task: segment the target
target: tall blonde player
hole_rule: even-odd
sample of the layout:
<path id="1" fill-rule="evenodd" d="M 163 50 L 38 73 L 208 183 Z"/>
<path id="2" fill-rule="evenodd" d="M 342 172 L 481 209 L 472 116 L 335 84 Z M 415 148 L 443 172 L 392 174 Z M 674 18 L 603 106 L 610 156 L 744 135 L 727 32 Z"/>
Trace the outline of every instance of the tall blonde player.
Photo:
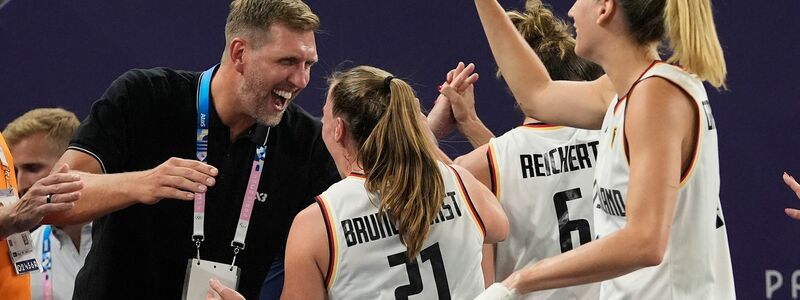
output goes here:
<path id="1" fill-rule="evenodd" d="M 479 299 L 512 299 L 523 293 L 601 281 L 601 299 L 735 299 L 726 229 L 720 206 L 716 130 L 702 79 L 717 87 L 723 87 L 726 73 L 724 58 L 716 34 L 709 0 L 577 0 L 569 13 L 575 20 L 577 54 L 602 66 L 607 75 L 591 82 L 552 81 L 541 61 L 516 33 L 513 26 L 496 0 L 474 0 L 494 55 L 509 86 L 526 114 L 549 123 L 586 128 L 600 128 L 602 133 L 596 172 L 595 203 L 595 228 L 600 238 L 573 251 L 543 260 L 513 274 L 502 283 L 493 285 Z M 672 56 L 669 61 L 681 64 L 683 68 L 662 62 L 658 53 L 659 41 L 668 36 Z"/>
<path id="2" fill-rule="evenodd" d="M 422 126 L 418 101 L 407 83 L 380 69 L 361 66 L 334 75 L 330 81 L 331 86 L 323 112 L 323 138 L 343 178 L 318 197 L 317 203 L 302 211 L 293 223 L 286 249 L 286 278 L 283 297 L 287 299 L 393 299 L 407 299 L 413 296 L 420 299 L 465 299 L 477 296 L 483 289 L 483 278 L 480 268 L 482 244 L 504 240 L 508 232 L 508 220 L 493 195 L 468 172 L 457 166 L 448 166 L 436 160 L 437 152 L 430 133 Z"/>

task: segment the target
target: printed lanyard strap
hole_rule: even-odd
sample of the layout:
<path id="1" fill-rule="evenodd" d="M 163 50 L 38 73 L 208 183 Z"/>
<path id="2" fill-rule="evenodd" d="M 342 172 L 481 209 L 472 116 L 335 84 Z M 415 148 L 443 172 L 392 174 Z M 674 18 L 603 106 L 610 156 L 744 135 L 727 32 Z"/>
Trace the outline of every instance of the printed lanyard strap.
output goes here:
<path id="1" fill-rule="evenodd" d="M 51 225 L 43 225 L 44 227 L 43 231 L 42 250 L 42 287 L 43 295 L 45 300 L 53 300 L 53 292 L 52 267 L 51 244 L 50 240 L 51 232 Z"/>
<path id="2" fill-rule="evenodd" d="M 11 166 L 10 166 L 5 154 L 4 150 L 2 146 L 0 146 L 0 164 L 2 165 L 2 169 L 5 182 L 7 188 L 11 188 L 12 187 L 11 182 L 11 176 L 10 171 Z"/>
<path id="3" fill-rule="evenodd" d="M 255 199 L 257 195 L 257 190 L 262 172 L 267 149 L 266 145 L 257 145 L 246 190 L 243 201 L 241 210 L 234 237 L 230 245 L 234 248 L 233 264 L 239 251 L 245 248 L 245 240 L 247 233 Z M 208 125 L 210 121 L 209 108 L 210 83 L 215 66 L 201 74 L 200 81 L 198 88 L 197 106 L 198 114 L 196 148 L 196 154 L 199 161 L 207 163 L 208 139 L 209 134 Z M 196 245 L 197 251 L 197 259 L 200 259 L 200 245 L 204 238 L 205 193 L 195 193 L 194 208 L 194 226 L 192 238 Z M 270 132 L 270 128 L 267 129 L 267 139 Z"/>

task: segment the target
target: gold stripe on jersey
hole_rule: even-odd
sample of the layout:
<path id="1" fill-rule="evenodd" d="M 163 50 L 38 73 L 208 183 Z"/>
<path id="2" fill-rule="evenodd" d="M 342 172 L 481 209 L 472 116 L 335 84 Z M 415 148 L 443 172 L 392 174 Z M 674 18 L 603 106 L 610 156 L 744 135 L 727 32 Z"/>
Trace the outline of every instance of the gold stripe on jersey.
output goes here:
<path id="1" fill-rule="evenodd" d="M 699 107 L 699 102 L 687 91 L 682 87 L 668 78 L 658 75 L 654 75 L 647 78 L 662 78 L 675 87 L 679 89 L 692 100 L 692 104 L 697 108 L 698 119 L 697 128 L 697 138 L 690 163 L 686 170 L 682 172 L 679 183 L 679 187 L 683 187 L 687 182 L 694 170 L 700 153 L 701 153 L 703 128 L 706 128 L 703 124 L 703 119 L 705 115 L 702 107 Z M 628 160 L 628 164 L 630 164 L 627 143 L 627 139 L 623 132 L 623 148 L 626 159 Z M 633 86 L 629 92 L 630 95 L 634 87 L 645 79 L 639 79 Z M 647 70 L 649 70 L 659 62 L 655 61 Z"/>
<path id="2" fill-rule="evenodd" d="M 326 225 L 329 245 L 329 262 L 325 280 L 326 287 L 329 291 L 333 285 L 334 285 L 338 268 L 338 260 L 339 256 L 338 249 L 339 242 L 337 236 L 336 223 L 331 221 L 335 219 L 333 213 L 327 199 L 322 195 L 317 196 L 317 201 L 323 213 L 323 217 Z"/>
<path id="3" fill-rule="evenodd" d="M 614 127 L 610 130 L 612 130 L 611 137 L 609 143 L 609 147 L 612 149 L 614 149 L 614 144 L 617 133 L 617 127 Z"/>
<path id="4" fill-rule="evenodd" d="M 554 125 L 548 124 L 526 124 L 524 125 L 518 127 L 520 127 L 531 130 L 542 131 L 546 131 L 557 130 L 563 128 L 563 126 Z"/>
<path id="5" fill-rule="evenodd" d="M 695 170 L 697 163 L 699 154 L 700 156 L 702 145 L 702 130 L 703 126 L 701 125 L 702 121 L 700 120 L 698 123 L 698 132 L 697 139 L 692 159 L 688 167 L 682 176 L 680 182 L 679 187 L 681 188 L 688 182 Z"/>
<path id="6" fill-rule="evenodd" d="M 499 169 L 500 165 L 497 156 L 497 152 L 495 144 L 491 140 L 488 145 L 487 154 L 487 160 L 489 167 L 490 175 L 490 179 L 492 183 L 492 191 L 499 203 L 501 200 L 501 182 L 500 171 Z"/>
<path id="7" fill-rule="evenodd" d="M 693 103 L 697 108 L 698 118 L 697 129 L 697 133 L 694 150 L 691 162 L 685 172 L 682 174 L 679 186 L 681 188 L 688 182 L 696 167 L 701 150 L 702 146 L 703 129 L 705 128 L 703 120 L 706 116 L 702 106 L 701 108 L 699 103 L 688 91 L 684 90 L 681 86 L 674 83 L 670 80 L 667 80 L 672 84 L 680 89 L 687 95 L 692 99 Z"/>
<path id="8" fill-rule="evenodd" d="M 459 173 L 455 169 L 450 166 L 448 166 L 455 176 L 458 184 L 459 190 L 463 199 L 464 199 L 469 207 L 470 214 L 477 228 L 481 235 L 481 238 L 485 240 L 485 227 L 482 220 L 477 212 L 466 188 L 463 182 Z"/>

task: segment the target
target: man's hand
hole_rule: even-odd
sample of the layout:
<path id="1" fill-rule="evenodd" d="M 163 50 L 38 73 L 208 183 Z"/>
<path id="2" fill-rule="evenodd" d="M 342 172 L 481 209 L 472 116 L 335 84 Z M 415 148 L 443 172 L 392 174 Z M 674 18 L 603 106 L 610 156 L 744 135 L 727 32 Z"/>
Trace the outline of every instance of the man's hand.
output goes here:
<path id="1" fill-rule="evenodd" d="M 57 171 L 38 181 L 12 206 L 8 207 L 0 207 L 0 236 L 4 237 L 15 233 L 28 230 L 39 224 L 46 215 L 53 213 L 62 212 L 71 209 L 74 204 L 72 203 L 80 198 L 80 191 L 83 187 L 83 183 L 78 174 L 70 173 L 68 165 L 63 165 Z"/>
<path id="2" fill-rule="evenodd" d="M 245 298 L 240 294 L 236 291 L 226 286 L 221 283 L 216 279 L 213 278 L 209 280 L 209 284 L 212 289 L 207 292 L 206 297 L 207 300 L 244 300 Z"/>
<path id="3" fill-rule="evenodd" d="M 218 170 L 214 167 L 202 162 L 191 160 L 173 157 L 155 168 L 141 172 L 137 180 L 126 183 L 130 185 L 129 190 L 133 192 L 135 199 L 145 204 L 154 204 L 162 199 L 167 198 L 186 200 L 194 200 L 194 193 L 202 193 L 207 191 L 208 187 L 213 186 L 215 182 L 214 176 L 218 175 Z"/>
<path id="4" fill-rule="evenodd" d="M 798 198 L 800 198 L 800 185 L 792 176 L 785 172 L 784 171 L 783 178 L 786 185 L 795 192 Z M 785 213 L 790 217 L 797 220 L 800 220 L 800 209 L 786 208 Z"/>

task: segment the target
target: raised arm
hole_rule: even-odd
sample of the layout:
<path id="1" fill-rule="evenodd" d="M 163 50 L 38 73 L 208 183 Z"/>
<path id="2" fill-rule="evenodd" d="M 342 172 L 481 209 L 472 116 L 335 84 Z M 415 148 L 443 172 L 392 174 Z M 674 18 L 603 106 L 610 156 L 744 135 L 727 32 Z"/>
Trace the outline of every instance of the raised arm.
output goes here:
<path id="1" fill-rule="evenodd" d="M 511 91 L 525 114 L 536 119 L 549 123 L 589 129 L 600 129 L 604 114 L 614 94 L 613 86 L 606 75 L 592 82 L 552 81 L 544 65 L 516 29 L 497 0 L 475 0 L 475 4 L 494 57 Z"/>
<path id="2" fill-rule="evenodd" d="M 475 148 L 487 143 L 495 135 L 486 127 L 478 116 L 475 109 L 474 88 L 474 84 L 478 77 L 478 73 L 473 73 L 475 69 L 475 65 L 471 63 L 464 67 L 463 63 L 459 63 L 458 67 L 451 71 L 453 78 L 442 86 L 441 93 L 445 96 L 449 103 L 457 126 L 459 130 L 469 141 L 471 145 Z"/>
<path id="3" fill-rule="evenodd" d="M 475 69 L 475 64 L 465 65 L 463 62 L 459 62 L 455 69 L 449 71 L 446 76 L 446 81 L 438 87 L 440 93 L 427 117 L 428 124 L 437 139 L 442 139 L 451 133 L 456 126 L 470 141 L 482 139 L 489 135 L 486 141 L 491 137 L 491 132 L 481 123 L 479 119 L 475 122 L 464 122 L 467 121 L 472 121 L 478 117 L 476 115 L 474 119 L 469 118 L 468 111 L 463 110 L 456 110 L 462 108 L 467 109 L 466 104 L 462 104 L 461 98 L 455 99 L 450 98 L 454 96 L 461 97 L 468 97 L 472 96 L 472 85 L 477 81 L 479 77 L 478 73 L 473 73 Z M 472 100 L 473 112 L 474 110 L 474 96 L 465 101 Z"/>

